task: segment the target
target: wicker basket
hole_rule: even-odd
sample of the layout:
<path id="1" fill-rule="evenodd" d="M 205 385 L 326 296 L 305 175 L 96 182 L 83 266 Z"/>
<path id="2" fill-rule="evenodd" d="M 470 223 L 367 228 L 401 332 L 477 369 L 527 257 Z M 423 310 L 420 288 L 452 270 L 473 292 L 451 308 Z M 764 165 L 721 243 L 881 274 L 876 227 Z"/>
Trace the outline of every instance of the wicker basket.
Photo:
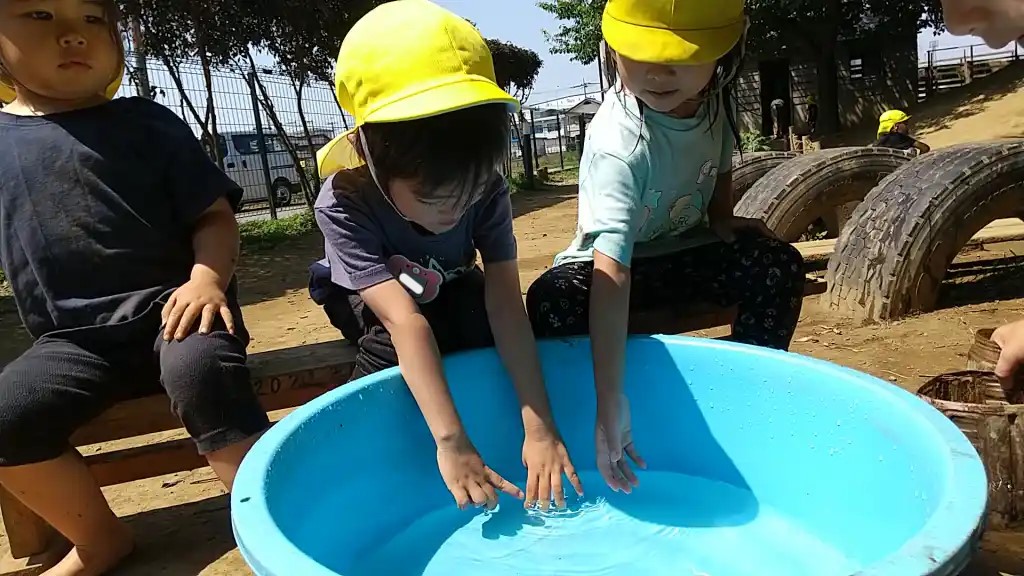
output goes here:
<path id="1" fill-rule="evenodd" d="M 989 487 L 989 522 L 993 528 L 1003 528 L 1024 518 L 1024 417 L 1024 405 L 1012 405 L 1007 403 L 998 379 L 991 372 L 967 371 L 941 375 L 931 380 L 918 390 L 918 395 L 944 414 L 957 425 L 978 451 L 987 472 Z"/>

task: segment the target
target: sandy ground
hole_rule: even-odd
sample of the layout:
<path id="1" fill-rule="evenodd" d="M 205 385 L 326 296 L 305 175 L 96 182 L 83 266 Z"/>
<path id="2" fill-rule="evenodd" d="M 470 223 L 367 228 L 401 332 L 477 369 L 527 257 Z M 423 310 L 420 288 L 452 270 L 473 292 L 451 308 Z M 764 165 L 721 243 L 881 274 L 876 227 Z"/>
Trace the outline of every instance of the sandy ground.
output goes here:
<path id="1" fill-rule="evenodd" d="M 980 264 L 979 268 L 947 285 L 941 311 L 881 326 L 855 326 L 818 309 L 816 299 L 808 298 L 793 350 L 860 369 L 913 390 L 933 375 L 963 368 L 974 329 L 993 326 L 1024 314 L 1024 274 L 1020 269 L 1000 270 Z M 105 491 L 116 512 L 127 519 L 138 533 L 140 552 L 117 574 L 121 576 L 166 575 L 229 575 L 249 573 L 232 542 L 226 497 L 208 469 L 110 487 Z M 320 254 L 320 238 L 310 237 L 282 245 L 271 254 L 245 257 L 240 272 L 246 320 L 253 334 L 252 351 L 268 350 L 334 338 L 319 309 L 307 298 L 305 266 Z M 516 196 L 517 227 L 522 255 L 522 279 L 525 286 L 549 266 L 553 254 L 568 243 L 575 218 L 575 200 L 569 188 L 542 193 L 521 193 Z M 7 362 L 29 343 L 21 332 L 9 298 L 0 298 L 0 362 Z M 1024 567 L 1010 564 L 1013 557 L 1024 557 L 1024 546 L 1009 549 L 1003 543 L 1003 557 L 990 552 L 983 560 L 998 563 L 1007 574 L 1024 574 Z M 980 260 L 1018 255 L 1024 246 L 1001 245 L 971 252 L 964 259 Z M 1016 544 L 1013 535 L 992 535 L 985 545 L 994 550 L 998 542 Z M 0 553 L 7 543 L 0 533 Z M 988 569 L 975 574 L 998 574 Z M 718 336 L 720 329 L 705 334 Z"/>

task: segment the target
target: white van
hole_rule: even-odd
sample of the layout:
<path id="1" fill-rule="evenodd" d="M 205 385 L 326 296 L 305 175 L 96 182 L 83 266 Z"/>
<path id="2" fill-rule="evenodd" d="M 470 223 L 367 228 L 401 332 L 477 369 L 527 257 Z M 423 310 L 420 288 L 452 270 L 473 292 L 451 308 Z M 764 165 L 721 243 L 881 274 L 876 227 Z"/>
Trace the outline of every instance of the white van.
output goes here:
<path id="1" fill-rule="evenodd" d="M 218 137 L 220 150 L 224 163 L 224 169 L 228 176 L 243 188 L 242 205 L 267 201 L 267 183 L 259 150 L 258 134 L 254 131 L 250 132 L 223 132 Z M 292 204 L 294 193 L 301 193 L 300 178 L 292 158 L 280 137 L 275 133 L 265 133 L 267 158 L 270 175 L 270 188 L 277 208 Z M 303 164 L 307 166 L 316 153 L 301 145 L 305 140 L 304 136 L 291 136 L 291 141 L 298 147 L 298 154 Z M 331 140 L 329 135 L 318 132 L 312 135 L 314 148 L 325 145 Z M 317 186 L 314 175 L 310 173 L 310 182 Z"/>

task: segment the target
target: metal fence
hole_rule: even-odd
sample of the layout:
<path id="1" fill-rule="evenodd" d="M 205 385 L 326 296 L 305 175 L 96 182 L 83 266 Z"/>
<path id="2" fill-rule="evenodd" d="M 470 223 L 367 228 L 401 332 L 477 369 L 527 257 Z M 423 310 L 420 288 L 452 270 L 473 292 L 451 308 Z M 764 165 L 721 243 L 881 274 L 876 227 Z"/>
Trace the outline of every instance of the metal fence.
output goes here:
<path id="1" fill-rule="evenodd" d="M 241 62 L 205 68 L 198 59 L 173 62 L 129 52 L 126 56 L 126 74 L 118 97 L 145 95 L 173 111 L 187 123 L 213 159 L 244 191 L 239 221 L 275 219 L 299 213 L 316 198 L 321 183 L 315 160 L 317 150 L 353 125 L 353 119 L 338 106 L 332 85 L 318 81 L 299 87 L 291 78 L 275 69 L 272 59 L 256 56 L 253 62 Z M 593 114 L 578 110 L 599 101 L 600 95 L 590 91 L 533 106 L 524 106 L 518 122 L 514 122 L 505 172 L 512 179 L 524 178 L 522 134 L 531 134 L 532 167 L 552 174 L 578 167 L 586 125 Z"/>
<path id="2" fill-rule="evenodd" d="M 208 78 L 199 59 L 173 63 L 154 58 L 143 58 L 128 53 L 126 78 L 120 92 L 123 97 L 149 93 L 153 100 L 170 108 L 189 124 L 210 155 L 244 190 L 240 221 L 281 217 L 299 212 L 316 197 L 320 182 L 315 160 L 316 150 L 347 129 L 352 121 L 338 106 L 331 86 L 321 81 L 299 87 L 287 76 L 257 58 L 255 68 L 245 63 L 211 67 Z"/>

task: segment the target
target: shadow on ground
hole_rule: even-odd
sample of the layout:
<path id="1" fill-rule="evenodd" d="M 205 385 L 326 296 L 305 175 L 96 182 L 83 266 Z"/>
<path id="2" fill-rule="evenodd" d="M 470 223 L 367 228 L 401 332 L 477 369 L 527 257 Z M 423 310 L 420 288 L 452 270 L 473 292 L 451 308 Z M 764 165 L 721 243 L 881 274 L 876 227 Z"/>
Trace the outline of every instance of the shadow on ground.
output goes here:
<path id="1" fill-rule="evenodd" d="M 949 267 L 941 289 L 938 304 L 939 308 L 949 308 L 1024 298 L 1024 256 L 1014 256 L 1002 258 L 972 262 L 955 263 Z"/>
<path id="2" fill-rule="evenodd" d="M 512 195 L 513 217 L 518 218 L 574 198 L 578 195 L 578 184 L 548 184 L 537 190 L 521 190 L 516 192 Z M 575 223 L 567 223 L 568 228 L 573 228 Z"/>
<path id="3" fill-rule="evenodd" d="M 315 261 L 322 258 L 324 253 L 323 238 L 317 230 L 306 235 L 288 240 L 270 248 L 243 253 L 237 271 L 240 301 L 243 306 L 275 299 L 295 290 L 304 290 L 308 285 L 308 267 Z"/>
<path id="4" fill-rule="evenodd" d="M 137 538 L 137 550 L 127 562 L 110 576 L 150 576 L 161 574 L 172 576 L 197 575 L 214 562 L 235 549 L 235 545 L 230 524 L 229 499 L 226 495 L 192 503 L 140 513 L 126 518 Z"/>

